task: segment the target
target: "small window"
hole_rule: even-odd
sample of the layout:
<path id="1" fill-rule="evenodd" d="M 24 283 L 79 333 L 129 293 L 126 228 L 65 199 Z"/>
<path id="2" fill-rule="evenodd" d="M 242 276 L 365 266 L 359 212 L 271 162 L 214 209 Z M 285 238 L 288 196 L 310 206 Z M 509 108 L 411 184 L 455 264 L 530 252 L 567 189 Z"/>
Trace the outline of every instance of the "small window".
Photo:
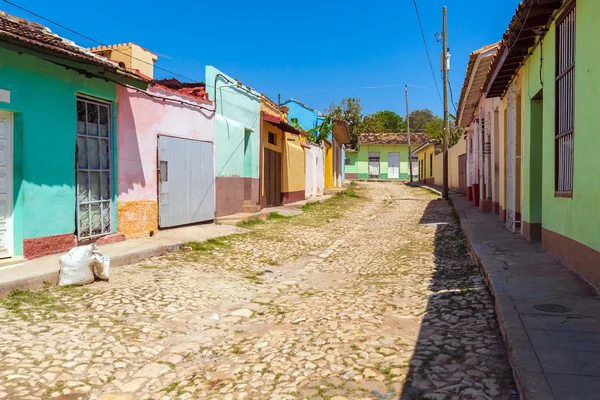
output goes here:
<path id="1" fill-rule="evenodd" d="M 268 132 L 268 143 L 274 145 L 276 145 L 276 137 L 275 133 L 271 132 Z"/>

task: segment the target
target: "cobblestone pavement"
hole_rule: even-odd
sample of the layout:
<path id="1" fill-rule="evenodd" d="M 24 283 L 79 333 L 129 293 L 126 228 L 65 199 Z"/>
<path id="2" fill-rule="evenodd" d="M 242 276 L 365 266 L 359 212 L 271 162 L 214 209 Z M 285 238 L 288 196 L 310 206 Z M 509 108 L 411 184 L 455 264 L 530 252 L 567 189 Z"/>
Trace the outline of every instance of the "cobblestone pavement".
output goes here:
<path id="1" fill-rule="evenodd" d="M 274 218 L 266 223 L 248 226 L 251 234 L 190 244 L 194 251 L 172 254 L 113 270 L 110 283 L 98 282 L 84 288 L 50 287 L 38 292 L 18 292 L 0 302 L 0 398 L 21 399 L 334 399 L 506 399 L 516 397 L 503 344 L 497 328 L 492 300 L 479 272 L 469 258 L 450 205 L 425 190 L 392 183 L 365 183 L 353 188 L 358 195 L 338 196 L 326 203 L 306 206 L 304 215 L 289 219 Z"/>

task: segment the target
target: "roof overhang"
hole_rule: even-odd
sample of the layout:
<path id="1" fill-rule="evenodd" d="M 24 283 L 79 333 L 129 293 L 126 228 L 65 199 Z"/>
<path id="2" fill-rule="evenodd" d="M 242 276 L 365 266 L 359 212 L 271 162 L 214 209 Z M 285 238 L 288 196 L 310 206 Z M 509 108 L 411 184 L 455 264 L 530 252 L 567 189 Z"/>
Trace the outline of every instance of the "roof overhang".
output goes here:
<path id="1" fill-rule="evenodd" d="M 499 43 L 484 47 L 472 53 L 471 53 L 459 104 L 457 119 L 459 126 L 465 126 L 470 123 L 477 109 L 478 104 L 484 91 L 484 85 L 487 79 L 489 68 L 498 49 Z"/>
<path id="2" fill-rule="evenodd" d="M 522 0 L 519 5 L 502 39 L 499 50 L 493 60 L 485 87 L 485 94 L 487 98 L 498 97 L 503 97 L 514 77 L 529 55 L 531 47 L 535 46 L 538 37 L 545 34 L 552 20 L 553 13 L 563 5 L 563 0 Z"/>
<path id="3" fill-rule="evenodd" d="M 338 143 L 342 144 L 346 144 L 350 143 L 350 135 L 348 123 L 344 120 L 334 119 L 333 124 L 333 135 Z"/>

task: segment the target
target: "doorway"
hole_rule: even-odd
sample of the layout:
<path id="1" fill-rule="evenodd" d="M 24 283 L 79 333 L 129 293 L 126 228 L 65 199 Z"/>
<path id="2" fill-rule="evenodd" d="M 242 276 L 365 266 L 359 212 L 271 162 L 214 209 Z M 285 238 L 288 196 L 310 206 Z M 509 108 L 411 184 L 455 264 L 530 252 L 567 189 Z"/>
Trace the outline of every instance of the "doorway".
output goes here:
<path id="1" fill-rule="evenodd" d="M 0 111 L 0 211 L 0 258 L 8 258 L 12 257 L 13 253 L 14 238 L 13 233 L 13 173 L 12 169 L 13 161 L 12 141 L 13 135 L 13 117 L 12 113 Z"/>
<path id="2" fill-rule="evenodd" d="M 377 152 L 369 152 L 368 155 L 368 177 L 371 178 L 379 178 L 380 174 L 380 154 Z"/>
<path id="3" fill-rule="evenodd" d="M 391 179 L 399 179 L 400 177 L 400 154 L 398 153 L 389 153 L 388 156 L 388 178 Z"/>
<path id="4" fill-rule="evenodd" d="M 467 173 L 466 168 L 467 162 L 466 158 L 467 156 L 468 155 L 464 154 L 460 156 L 459 155 L 458 160 L 459 177 L 458 184 L 458 189 L 459 193 L 466 193 L 467 183 Z"/>
<path id="5" fill-rule="evenodd" d="M 542 197 L 543 153 L 543 93 L 541 89 L 531 100 L 530 139 L 529 147 L 526 151 L 526 156 L 529 163 L 529 176 L 526 177 L 529 191 L 529 198 L 526 207 L 528 208 L 527 213 L 523 212 L 523 234 L 528 240 L 535 241 L 541 241 L 542 237 L 542 227 L 543 205 Z"/>
<path id="6" fill-rule="evenodd" d="M 165 228 L 213 220 L 215 213 L 214 160 L 213 143 L 187 139 L 164 136 L 158 136 L 159 183 L 159 228 Z"/>
<path id="7" fill-rule="evenodd" d="M 268 149 L 264 149 L 264 184 L 266 207 L 275 207 L 281 205 L 281 154 L 275 151 Z"/>

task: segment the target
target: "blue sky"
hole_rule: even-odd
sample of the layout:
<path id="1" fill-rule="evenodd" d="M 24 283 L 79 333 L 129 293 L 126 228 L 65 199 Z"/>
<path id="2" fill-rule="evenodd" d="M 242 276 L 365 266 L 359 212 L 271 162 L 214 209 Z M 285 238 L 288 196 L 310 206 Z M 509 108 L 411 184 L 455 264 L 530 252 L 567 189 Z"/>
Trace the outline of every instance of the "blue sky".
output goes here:
<path id="1" fill-rule="evenodd" d="M 158 66 L 200 81 L 204 81 L 204 65 L 213 65 L 276 100 L 279 93 L 283 100 L 295 98 L 314 108 L 323 110 L 332 102 L 347 97 L 360 97 L 365 114 L 388 108 L 404 116 L 404 83 L 420 86 L 410 88 L 411 109 L 429 108 L 441 116 L 442 108 L 428 64 L 412 0 L 382 0 L 360 1 L 353 0 L 253 1 L 166 1 L 150 0 L 143 2 L 107 0 L 101 3 L 70 0 L 13 0 L 19 5 L 106 44 L 135 42 L 159 55 Z M 455 102 L 459 99 L 469 53 L 487 44 L 500 40 L 520 0 L 505 0 L 493 3 L 473 0 L 417 0 L 435 72 L 441 90 L 439 63 L 441 44 L 435 41 L 435 33 L 441 31 L 442 5 L 448 6 L 449 47 L 452 55 L 450 76 Z M 0 1 L 0 10 L 49 26 L 53 31 L 84 46 L 95 46 L 92 42 L 52 25 Z M 168 73 L 156 70 L 156 78 L 170 77 Z"/>

